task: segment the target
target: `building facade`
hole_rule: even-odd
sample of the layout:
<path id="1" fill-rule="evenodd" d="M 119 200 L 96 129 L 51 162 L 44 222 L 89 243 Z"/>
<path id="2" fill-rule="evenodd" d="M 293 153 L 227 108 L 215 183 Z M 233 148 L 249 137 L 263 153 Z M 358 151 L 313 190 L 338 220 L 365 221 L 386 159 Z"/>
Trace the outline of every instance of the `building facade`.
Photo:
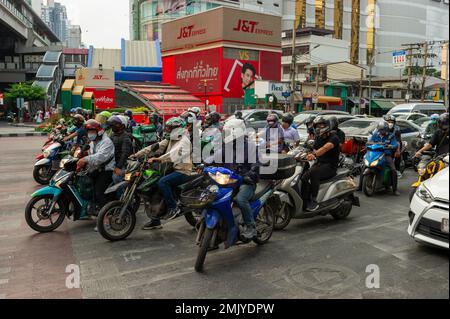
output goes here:
<path id="1" fill-rule="evenodd" d="M 71 25 L 69 27 L 67 39 L 67 47 L 70 48 L 77 49 L 82 47 L 82 34 L 81 27 L 78 25 Z"/>
<path id="2" fill-rule="evenodd" d="M 67 10 L 65 6 L 59 3 L 52 0 L 48 0 L 46 5 L 42 6 L 41 16 L 43 20 L 58 37 L 63 43 L 67 43 L 68 37 L 70 24 L 67 13 Z"/>

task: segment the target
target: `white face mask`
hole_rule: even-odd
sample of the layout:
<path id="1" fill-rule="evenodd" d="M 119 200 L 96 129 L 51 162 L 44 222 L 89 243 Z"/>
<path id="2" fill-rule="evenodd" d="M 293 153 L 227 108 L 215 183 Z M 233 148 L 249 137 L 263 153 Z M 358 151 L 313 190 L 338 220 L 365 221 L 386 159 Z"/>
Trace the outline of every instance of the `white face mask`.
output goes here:
<path id="1" fill-rule="evenodd" d="M 394 128 L 394 124 L 390 123 L 389 126 L 390 129 L 393 129 Z"/>
<path id="2" fill-rule="evenodd" d="M 89 134 L 88 133 L 88 137 L 90 141 L 95 141 L 97 139 L 98 135 L 95 133 L 91 134 L 93 133 Z"/>

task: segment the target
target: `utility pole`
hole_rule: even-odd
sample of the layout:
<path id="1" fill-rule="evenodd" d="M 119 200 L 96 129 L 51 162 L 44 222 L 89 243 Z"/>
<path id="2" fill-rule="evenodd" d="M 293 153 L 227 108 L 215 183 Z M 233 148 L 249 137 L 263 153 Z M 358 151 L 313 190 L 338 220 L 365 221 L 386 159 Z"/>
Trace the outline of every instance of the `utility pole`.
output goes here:
<path id="1" fill-rule="evenodd" d="M 411 93 L 411 89 L 412 71 L 413 53 L 413 48 L 409 48 L 408 51 L 408 57 L 407 55 L 408 61 L 408 74 L 407 87 L 406 100 L 408 103 L 412 96 Z"/>
<path id="2" fill-rule="evenodd" d="M 371 59 L 369 67 L 369 107 L 369 116 L 371 116 L 372 112 L 372 84 L 373 72 L 373 68 L 376 56 L 376 54 L 374 54 Z"/>
<path id="3" fill-rule="evenodd" d="M 295 52 L 296 46 L 296 29 L 297 31 L 295 20 L 294 23 L 292 33 L 292 54 L 291 75 L 291 87 L 290 106 L 291 110 L 295 110 L 295 104 L 296 76 L 296 64 L 297 56 Z"/>
<path id="4" fill-rule="evenodd" d="M 362 102 L 361 104 L 363 97 L 363 85 L 364 73 L 364 69 L 361 69 L 360 87 L 359 90 L 359 114 L 362 115 Z"/>
<path id="5" fill-rule="evenodd" d="M 421 102 L 424 102 L 425 100 L 425 87 L 427 75 L 428 63 L 428 54 L 429 44 L 427 43 L 424 44 L 425 48 L 424 60 L 423 73 L 423 77 L 421 91 Z"/>
<path id="6" fill-rule="evenodd" d="M 319 65 L 321 64 L 317 65 L 316 72 L 316 93 L 318 96 L 319 88 L 319 78 L 321 75 L 321 65 Z M 316 103 L 318 102 L 314 103 L 314 110 L 317 110 L 318 108 L 318 103 Z"/>
<path id="7" fill-rule="evenodd" d="M 449 61 L 450 54 L 449 56 L 449 42 L 445 43 L 447 44 L 443 44 L 446 46 L 446 52 L 445 78 L 445 95 L 444 99 L 446 108 L 448 113 L 449 103 Z"/>

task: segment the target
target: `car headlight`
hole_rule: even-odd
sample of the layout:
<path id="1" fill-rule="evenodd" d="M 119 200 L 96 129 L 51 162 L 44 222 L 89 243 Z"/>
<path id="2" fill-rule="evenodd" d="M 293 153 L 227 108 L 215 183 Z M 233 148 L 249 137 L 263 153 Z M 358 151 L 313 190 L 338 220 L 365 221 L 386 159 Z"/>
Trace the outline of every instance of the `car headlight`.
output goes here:
<path id="1" fill-rule="evenodd" d="M 228 174 L 223 174 L 218 172 L 216 175 L 214 175 L 210 173 L 209 175 L 217 184 L 222 185 L 227 185 L 236 183 L 237 181 L 236 179 L 232 179 L 230 175 Z"/>
<path id="2" fill-rule="evenodd" d="M 429 190 L 423 185 L 421 185 L 418 189 L 416 193 L 417 196 L 424 201 L 430 204 L 434 199 Z"/>

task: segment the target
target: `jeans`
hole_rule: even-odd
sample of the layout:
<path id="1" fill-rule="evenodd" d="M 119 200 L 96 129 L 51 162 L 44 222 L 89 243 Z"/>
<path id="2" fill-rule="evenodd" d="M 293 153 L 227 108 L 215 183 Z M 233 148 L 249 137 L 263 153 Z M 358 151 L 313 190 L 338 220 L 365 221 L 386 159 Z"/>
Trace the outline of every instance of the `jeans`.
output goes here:
<path id="1" fill-rule="evenodd" d="M 385 158 L 386 166 L 388 166 L 390 168 L 391 172 L 392 185 L 394 193 L 396 190 L 397 192 L 398 184 L 398 179 L 397 172 L 394 161 L 393 157 L 391 156 L 386 155 Z"/>
<path id="2" fill-rule="evenodd" d="M 240 188 L 239 192 L 236 197 L 235 200 L 236 203 L 240 209 L 244 220 L 244 223 L 248 226 L 255 226 L 255 222 L 252 212 L 253 214 L 252 209 L 250 203 L 250 201 L 255 194 L 256 189 L 256 185 L 251 185 L 245 184 L 240 187 Z"/>
<path id="3" fill-rule="evenodd" d="M 177 208 L 177 202 L 173 194 L 173 188 L 189 182 L 191 176 L 183 174 L 179 172 L 174 172 L 162 178 L 161 178 L 158 184 L 161 192 L 166 202 L 168 209 L 173 209 Z"/>
<path id="4" fill-rule="evenodd" d="M 304 174 L 302 178 L 303 188 L 303 199 L 308 202 L 311 196 L 313 200 L 317 201 L 317 197 L 319 193 L 321 182 L 335 177 L 337 173 L 337 169 L 330 164 L 321 164 L 319 163 L 314 166 L 308 171 Z"/>
<path id="5" fill-rule="evenodd" d="M 113 184 L 115 185 L 120 183 L 124 181 L 124 176 L 125 178 L 124 170 L 123 173 L 121 175 L 117 175 L 113 172 L 112 176 Z M 117 197 L 120 198 L 124 192 L 125 191 L 125 187 L 121 187 L 121 188 L 117 190 Z"/>

